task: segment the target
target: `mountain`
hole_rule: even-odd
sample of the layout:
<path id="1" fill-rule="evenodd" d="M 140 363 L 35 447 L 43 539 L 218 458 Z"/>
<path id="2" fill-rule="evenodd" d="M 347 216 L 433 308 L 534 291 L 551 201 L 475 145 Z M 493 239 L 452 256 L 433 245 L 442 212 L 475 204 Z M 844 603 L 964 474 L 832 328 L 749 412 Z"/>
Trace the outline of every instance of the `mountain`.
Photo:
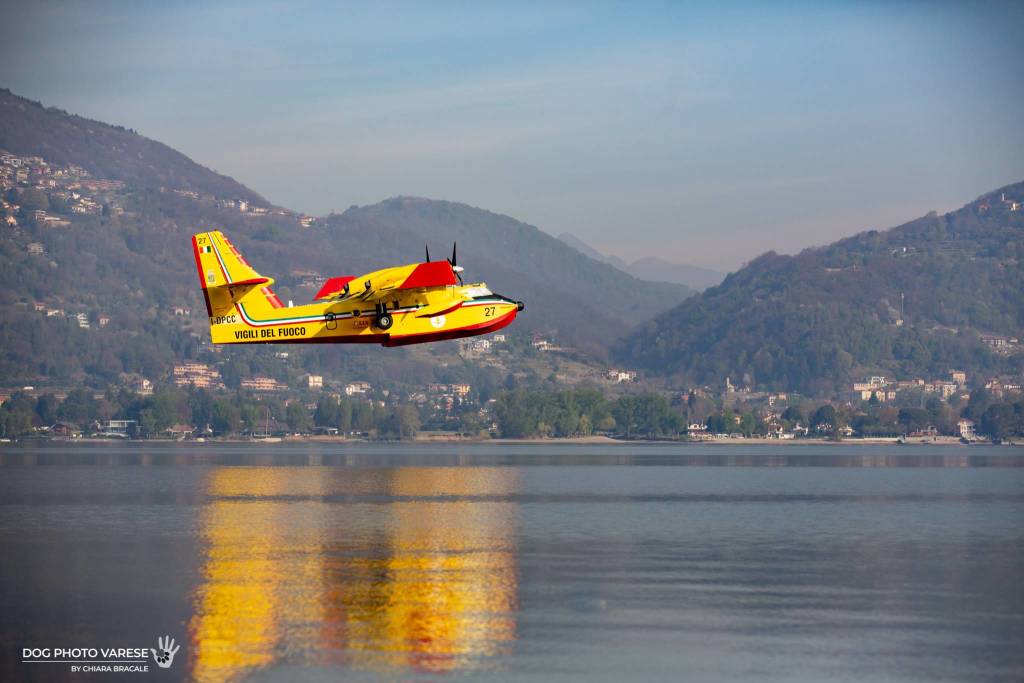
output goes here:
<path id="1" fill-rule="evenodd" d="M 467 278 L 485 280 L 497 291 L 524 301 L 527 307 L 509 333 L 524 336 L 534 330 L 554 337 L 558 342 L 603 356 L 609 344 L 631 327 L 680 302 L 692 292 L 679 285 L 643 281 L 582 255 L 532 226 L 463 204 L 401 197 L 314 220 L 274 206 L 248 188 L 130 130 L 78 117 L 1 91 L 0 96 L 0 358 L 0 385 L 61 383 L 107 386 L 127 374 L 159 379 L 182 359 L 216 358 L 227 364 L 224 373 L 235 375 L 282 367 L 273 349 L 209 349 L 206 317 L 189 242 L 192 233 L 205 228 L 222 228 L 258 270 L 277 279 L 276 290 L 282 300 L 309 301 L 323 278 L 420 260 L 427 241 L 436 259 L 447 254 L 456 239 Z M 345 367 L 353 357 L 373 357 L 399 367 L 406 353 L 349 347 L 292 350 L 289 363 L 327 372 Z"/>
<path id="2" fill-rule="evenodd" d="M 219 174 L 196 163 L 184 155 L 161 143 L 143 137 L 130 130 L 74 115 L 15 95 L 6 89 L 0 89 L 0 148 L 21 156 L 38 156 L 57 166 L 77 165 L 97 177 L 123 181 L 131 186 L 155 188 L 164 187 L 242 199 L 259 206 L 267 206 L 268 202 L 256 193 L 230 178 Z"/>
<path id="3" fill-rule="evenodd" d="M 999 373 L 1021 373 L 1024 356 L 1009 345 L 1000 352 L 982 341 L 983 336 L 1021 337 L 1024 332 L 1024 209 L 1024 182 L 985 195 L 958 210 L 941 216 L 933 213 L 884 232 L 871 231 L 793 256 L 766 253 L 715 286 L 658 316 L 616 346 L 616 357 L 682 384 L 692 382 L 717 386 L 729 376 L 737 384 L 825 395 L 847 388 L 870 373 L 903 379 L 947 377 L 952 368 L 965 370 L 976 380 Z"/>
<path id="4" fill-rule="evenodd" d="M 635 276 L 653 280 L 685 284 L 692 289 L 701 290 L 717 285 L 722 281 L 726 274 L 722 272 L 697 266 L 666 261 L 658 257 L 651 256 L 638 259 L 628 266 L 626 270 Z"/>
<path id="5" fill-rule="evenodd" d="M 568 232 L 564 232 L 558 235 L 558 239 L 589 257 L 595 260 L 607 263 L 619 269 L 624 271 L 628 268 L 628 264 L 623 260 L 613 255 L 605 255 L 595 249 L 574 234 Z"/>
<path id="6" fill-rule="evenodd" d="M 339 266 L 357 270 L 420 259 L 425 245 L 430 246 L 433 259 L 450 253 L 453 242 L 458 244 L 458 263 L 466 268 L 466 281 L 483 280 L 494 290 L 527 302 L 525 319 L 534 318 L 533 328 L 544 331 L 554 330 L 571 344 L 599 348 L 652 316 L 683 300 L 693 292 L 681 285 L 641 280 L 582 254 L 535 227 L 508 217 L 459 203 L 411 197 L 396 197 L 371 206 L 353 208 L 318 222 L 316 230 L 325 232 L 331 245 L 359 245 L 358 253 L 338 258 Z"/>
<path id="7" fill-rule="evenodd" d="M 680 284 L 697 291 L 719 284 L 726 275 L 722 272 L 692 265 L 675 263 L 658 257 L 643 257 L 631 263 L 627 263 L 615 255 L 604 255 L 571 233 L 564 232 L 559 235 L 558 239 L 595 260 L 606 262 L 623 271 L 642 279 Z"/>

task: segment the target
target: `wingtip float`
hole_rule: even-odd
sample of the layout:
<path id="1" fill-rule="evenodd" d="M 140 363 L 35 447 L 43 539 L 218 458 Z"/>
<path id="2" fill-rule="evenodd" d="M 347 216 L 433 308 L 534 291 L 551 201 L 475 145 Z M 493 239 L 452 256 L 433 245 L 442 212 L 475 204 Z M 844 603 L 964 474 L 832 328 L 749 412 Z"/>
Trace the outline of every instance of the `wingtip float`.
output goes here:
<path id="1" fill-rule="evenodd" d="M 379 343 L 385 346 L 398 346 L 488 334 L 509 325 L 524 304 L 490 292 L 484 283 L 463 284 L 454 247 L 451 259 L 430 262 L 428 250 L 426 261 L 375 271 L 358 277 L 346 276 L 329 278 L 309 305 L 285 306 L 272 291 L 273 279 L 259 274 L 219 230 L 194 234 L 191 242 L 210 320 L 212 342 L 219 344 L 259 343 Z"/>

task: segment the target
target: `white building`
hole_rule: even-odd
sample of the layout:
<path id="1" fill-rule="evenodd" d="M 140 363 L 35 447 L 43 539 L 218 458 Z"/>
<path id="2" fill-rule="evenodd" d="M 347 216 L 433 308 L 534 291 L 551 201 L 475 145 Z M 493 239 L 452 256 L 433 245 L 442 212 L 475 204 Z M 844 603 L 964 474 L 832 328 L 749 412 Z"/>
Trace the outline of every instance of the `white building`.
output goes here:
<path id="1" fill-rule="evenodd" d="M 347 396 L 352 396 L 358 394 L 365 394 L 373 388 L 368 382 L 362 381 L 357 381 L 345 385 L 344 392 Z"/>
<path id="2" fill-rule="evenodd" d="M 627 370 L 609 369 L 606 374 L 607 379 L 617 383 L 628 382 L 636 381 L 636 372 Z"/>

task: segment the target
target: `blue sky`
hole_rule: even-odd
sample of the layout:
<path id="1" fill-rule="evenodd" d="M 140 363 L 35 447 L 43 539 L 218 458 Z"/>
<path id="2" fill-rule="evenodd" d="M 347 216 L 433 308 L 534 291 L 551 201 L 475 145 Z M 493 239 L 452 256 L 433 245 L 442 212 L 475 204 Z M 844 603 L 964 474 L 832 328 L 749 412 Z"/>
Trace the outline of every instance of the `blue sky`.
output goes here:
<path id="1" fill-rule="evenodd" d="M 569 230 L 599 248 L 628 259 L 648 255 L 730 270 L 769 248 L 788 253 L 870 228 L 886 228 L 932 210 L 950 210 L 995 187 L 1024 179 L 1024 5 L 1008 3 L 383 3 L 247 2 L 29 4 L 6 8 L 0 27 L 0 87 L 90 117 L 134 128 L 255 189 L 277 204 L 316 215 L 401 194 L 456 200 L 514 216 L 554 234 Z"/>

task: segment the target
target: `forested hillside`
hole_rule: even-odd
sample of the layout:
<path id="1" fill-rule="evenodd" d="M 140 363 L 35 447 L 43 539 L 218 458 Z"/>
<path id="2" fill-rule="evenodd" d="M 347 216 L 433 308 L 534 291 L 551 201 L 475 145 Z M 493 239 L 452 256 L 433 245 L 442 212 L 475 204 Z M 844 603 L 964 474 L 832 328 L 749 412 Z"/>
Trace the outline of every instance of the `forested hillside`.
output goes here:
<path id="1" fill-rule="evenodd" d="M 1024 185 L 1006 187 L 945 216 L 930 215 L 885 232 L 869 232 L 791 257 L 768 253 L 697 297 L 680 285 L 642 281 L 585 255 L 530 225 L 463 204 L 402 196 L 315 220 L 272 206 L 247 188 L 131 131 L 72 116 L 1 91 L 0 96 L 0 145 L 3 204 L 0 208 L 0 376 L 4 384 L 54 382 L 103 386 L 127 374 L 161 378 L 174 363 L 208 353 L 206 322 L 188 243 L 192 231 L 224 228 L 258 270 L 275 277 L 282 300 L 307 301 L 323 278 L 421 259 L 425 242 L 436 258 L 447 254 L 455 240 L 468 280 L 486 280 L 494 290 L 527 302 L 514 333 L 537 331 L 601 359 L 608 346 L 642 320 L 650 321 L 615 347 L 616 361 L 666 376 L 672 384 L 719 384 L 728 376 L 736 383 L 830 395 L 865 375 L 881 373 L 900 378 L 938 376 L 955 367 L 973 373 L 1019 372 L 1022 354 L 984 344 L 982 336 L 1020 337 L 1024 327 L 1024 281 L 1021 266 Z M 229 376 L 276 367 L 271 349 L 231 349 L 224 358 Z M 331 371 L 372 350 L 344 348 L 295 351 L 309 369 Z M 392 361 L 405 356 L 390 350 Z"/>
<path id="2" fill-rule="evenodd" d="M 449 254 L 454 242 L 458 244 L 458 259 L 470 281 L 483 280 L 496 291 L 527 301 L 529 317 L 535 317 L 537 330 L 556 330 L 563 340 L 591 351 L 598 351 L 639 323 L 685 299 L 693 291 L 681 285 L 640 280 L 611 266 L 588 257 L 537 228 L 505 216 L 458 203 L 399 196 L 371 206 L 352 208 L 342 214 L 327 217 L 322 224 L 333 245 L 352 245 L 352 250 L 339 260 L 344 266 L 375 267 L 422 257 L 424 245 L 429 243 L 434 258 Z"/>
<path id="3" fill-rule="evenodd" d="M 720 384 L 728 376 L 737 384 L 828 395 L 869 374 L 883 374 L 900 378 L 944 376 L 953 367 L 974 375 L 1021 371 L 1022 355 L 1011 346 L 1000 352 L 982 342 L 982 336 L 1020 337 L 1024 331 L 1024 209 L 1024 184 L 1018 183 L 984 196 L 957 211 L 944 215 L 931 214 L 885 232 L 871 231 L 790 257 L 768 252 L 707 291 L 656 317 L 616 347 L 616 356 L 681 382 Z"/>
<path id="4" fill-rule="evenodd" d="M 144 137 L 130 130 L 85 118 L 17 96 L 6 89 L 0 89 L 0 148 L 21 156 L 38 156 L 57 166 L 77 165 L 98 177 L 124 181 L 131 187 L 155 189 L 161 187 L 195 191 L 223 197 L 237 197 L 264 207 L 267 201 L 253 191 L 230 178 L 211 171 L 164 144 Z"/>
<path id="5" fill-rule="evenodd" d="M 678 285 L 644 282 L 584 256 L 530 225 L 465 205 L 422 199 L 399 198 L 315 220 L 271 205 L 251 190 L 194 162 L 170 148 L 125 129 L 85 119 L 0 91 L 0 176 L 3 200 L 0 221 L 0 385 L 61 383 L 103 386 L 127 375 L 165 377 L 174 363 L 207 353 L 208 329 L 189 241 L 192 232 L 214 228 L 224 229 L 256 268 L 277 280 L 276 290 L 282 300 L 308 301 L 324 278 L 420 260 L 427 242 L 435 259 L 449 253 L 454 239 L 459 242 L 459 262 L 469 280 L 485 280 L 496 290 L 527 303 L 511 334 L 537 332 L 601 358 L 610 342 L 636 324 L 680 302 L 690 291 Z M 330 371 L 377 350 L 351 347 L 295 350 L 310 370 Z M 273 348 L 226 350 L 224 363 L 242 368 L 228 374 L 271 370 L 278 364 Z M 378 352 L 393 360 L 403 358 L 404 351 Z"/>

